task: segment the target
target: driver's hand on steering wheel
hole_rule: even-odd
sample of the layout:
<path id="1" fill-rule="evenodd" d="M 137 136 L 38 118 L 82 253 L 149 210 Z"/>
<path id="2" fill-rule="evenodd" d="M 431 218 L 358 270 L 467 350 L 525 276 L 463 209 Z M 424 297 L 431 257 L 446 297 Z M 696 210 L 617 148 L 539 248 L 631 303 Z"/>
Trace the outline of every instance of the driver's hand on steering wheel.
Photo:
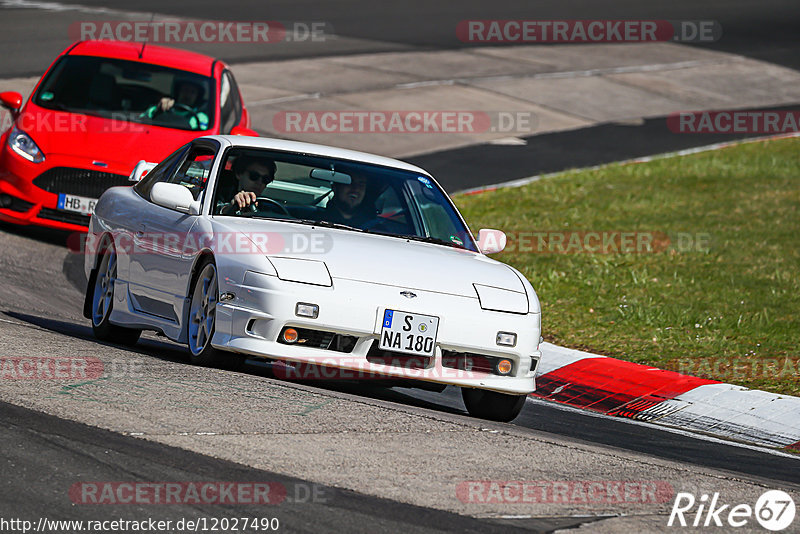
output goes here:
<path id="1" fill-rule="evenodd" d="M 171 98 L 167 97 L 162 97 L 157 106 L 160 111 L 165 112 L 169 111 L 173 106 L 175 104 L 175 100 Z"/>
<path id="2" fill-rule="evenodd" d="M 256 193 L 249 191 L 241 191 L 232 198 L 231 205 L 234 208 L 242 209 L 250 205 L 256 201 L 257 197 Z"/>

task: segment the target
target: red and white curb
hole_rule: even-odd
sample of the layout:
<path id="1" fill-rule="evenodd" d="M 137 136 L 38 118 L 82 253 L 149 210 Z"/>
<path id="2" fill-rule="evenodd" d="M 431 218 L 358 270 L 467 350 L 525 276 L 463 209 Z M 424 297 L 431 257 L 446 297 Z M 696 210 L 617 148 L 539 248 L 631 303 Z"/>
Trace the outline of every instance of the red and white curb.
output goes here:
<path id="1" fill-rule="evenodd" d="M 629 418 L 686 430 L 710 434 L 756 445 L 785 448 L 800 451 L 800 397 L 775 394 L 691 376 L 581 351 L 569 349 L 546 343 L 541 344 L 542 357 L 537 372 L 537 390 L 532 396 L 608 415 Z"/>

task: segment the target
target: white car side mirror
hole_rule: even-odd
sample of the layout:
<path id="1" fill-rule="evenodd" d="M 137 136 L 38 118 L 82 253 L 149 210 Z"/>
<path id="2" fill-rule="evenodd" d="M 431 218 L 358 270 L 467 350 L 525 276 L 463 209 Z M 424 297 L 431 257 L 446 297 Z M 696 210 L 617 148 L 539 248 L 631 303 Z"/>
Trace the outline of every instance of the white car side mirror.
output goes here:
<path id="1" fill-rule="evenodd" d="M 185 187 L 179 184 L 161 182 L 154 184 L 150 194 L 151 201 L 160 206 L 191 215 L 198 215 L 200 212 L 200 201 L 195 201 L 191 192 Z"/>
<path id="2" fill-rule="evenodd" d="M 478 245 L 481 252 L 485 254 L 489 254 L 501 252 L 505 248 L 507 241 L 507 237 L 505 233 L 499 230 L 489 229 L 481 229 L 478 233 Z"/>
<path id="3" fill-rule="evenodd" d="M 129 176 L 129 181 L 133 182 L 137 182 L 141 180 L 148 172 L 158 165 L 155 163 L 146 162 L 145 160 L 140 160 L 135 166 Z"/>

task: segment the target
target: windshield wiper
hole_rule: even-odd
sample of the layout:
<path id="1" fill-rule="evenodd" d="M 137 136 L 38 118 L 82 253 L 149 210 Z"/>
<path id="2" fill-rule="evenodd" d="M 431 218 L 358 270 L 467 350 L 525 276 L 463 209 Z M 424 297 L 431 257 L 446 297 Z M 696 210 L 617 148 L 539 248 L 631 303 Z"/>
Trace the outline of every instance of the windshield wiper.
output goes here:
<path id="1" fill-rule="evenodd" d="M 330 222 L 329 221 L 313 219 L 288 219 L 285 221 L 317 226 L 355 231 L 360 232 L 365 232 L 364 230 L 359 228 L 343 224 Z"/>
<path id="2" fill-rule="evenodd" d="M 457 245 L 459 244 L 453 242 L 430 236 L 402 235 L 397 234 L 393 234 L 393 236 L 409 240 L 418 241 L 422 242 L 442 245 L 454 248 L 463 249 L 469 250 L 462 245 Z"/>
<path id="3" fill-rule="evenodd" d="M 49 109 L 55 109 L 61 111 L 72 112 L 77 112 L 76 110 L 67 106 L 60 102 L 56 101 L 48 101 L 38 105 L 42 107 Z"/>

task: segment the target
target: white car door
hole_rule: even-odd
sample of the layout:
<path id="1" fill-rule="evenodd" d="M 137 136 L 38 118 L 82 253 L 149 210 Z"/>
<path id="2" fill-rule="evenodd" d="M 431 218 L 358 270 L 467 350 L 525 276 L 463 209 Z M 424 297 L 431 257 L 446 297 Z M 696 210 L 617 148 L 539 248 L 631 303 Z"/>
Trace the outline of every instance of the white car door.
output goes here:
<path id="1" fill-rule="evenodd" d="M 196 248 L 192 246 L 192 229 L 199 217 L 160 206 L 150 201 L 142 217 L 138 217 L 138 225 L 134 230 L 134 253 L 129 264 L 131 284 L 130 289 L 133 304 L 139 311 L 178 323 L 181 316 Z M 195 141 L 177 166 L 158 180 L 182 185 L 190 189 L 196 201 L 202 199 L 216 152 L 217 143 L 206 140 L 202 142 Z"/>
<path id="2" fill-rule="evenodd" d="M 152 219 L 152 213 L 157 207 L 149 200 L 151 190 L 154 184 L 164 180 L 174 172 L 178 165 L 182 162 L 191 147 L 187 144 L 174 152 L 150 171 L 132 187 L 136 194 L 131 196 L 131 203 L 121 206 L 115 205 L 107 217 L 113 219 L 114 223 L 110 226 L 117 236 L 119 242 L 118 253 L 118 276 L 133 286 L 141 285 L 141 268 L 138 264 L 140 258 L 137 249 L 141 244 L 141 239 L 135 236 L 143 222 Z"/>

